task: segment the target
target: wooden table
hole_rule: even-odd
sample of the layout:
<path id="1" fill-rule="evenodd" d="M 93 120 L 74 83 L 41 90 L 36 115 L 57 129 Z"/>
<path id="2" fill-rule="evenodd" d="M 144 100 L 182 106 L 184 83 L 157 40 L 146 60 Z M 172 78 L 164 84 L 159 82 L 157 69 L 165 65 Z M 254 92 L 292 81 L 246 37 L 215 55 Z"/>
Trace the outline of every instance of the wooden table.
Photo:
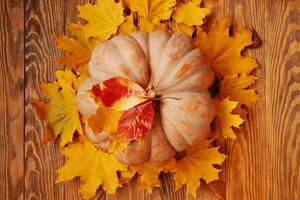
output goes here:
<path id="1" fill-rule="evenodd" d="M 262 66 L 254 72 L 260 77 L 256 84 L 258 91 L 262 98 L 254 109 L 250 112 L 249 121 L 243 128 L 236 141 L 226 141 L 226 150 L 229 156 L 225 164 L 226 190 L 226 199 L 239 200 L 300 200 L 300 68 L 300 0 L 224 0 L 220 0 L 220 5 L 217 9 L 219 15 L 229 15 L 235 17 L 235 25 L 241 27 L 245 26 L 249 28 L 253 27 L 257 31 L 263 42 L 263 46 L 250 52 Z M 57 176 L 55 171 L 64 164 L 64 158 L 59 152 L 57 144 L 42 146 L 40 142 L 41 135 L 44 124 L 38 120 L 30 103 L 31 99 L 41 97 L 41 92 L 38 86 L 40 81 L 52 81 L 54 77 L 54 71 L 60 67 L 55 63 L 55 58 L 63 53 L 55 49 L 52 36 L 66 33 L 66 22 L 76 20 L 76 5 L 85 1 L 79 0 L 0 0 L 0 24 L 1 28 L 0 37 L 0 135 L 0 200 L 31 199 L 53 200 L 62 199 L 80 199 L 78 192 L 79 184 L 78 180 L 60 184 L 53 184 Z M 162 187 L 149 194 L 139 189 L 137 178 L 130 184 L 118 190 L 117 195 L 113 196 L 106 195 L 100 188 L 95 199 L 191 199 L 184 188 L 174 193 L 174 185 L 169 176 L 162 176 Z M 197 195 L 197 199 L 217 199 L 221 197 L 216 196 L 206 188 L 201 188 Z"/>

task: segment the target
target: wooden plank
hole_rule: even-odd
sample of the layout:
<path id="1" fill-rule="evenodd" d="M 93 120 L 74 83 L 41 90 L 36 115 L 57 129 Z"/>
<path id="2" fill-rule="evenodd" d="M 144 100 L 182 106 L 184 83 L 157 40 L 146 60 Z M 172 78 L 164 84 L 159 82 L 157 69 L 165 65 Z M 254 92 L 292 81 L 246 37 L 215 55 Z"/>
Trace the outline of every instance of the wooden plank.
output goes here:
<path id="1" fill-rule="evenodd" d="M 54 71 L 58 68 L 55 59 L 60 53 L 56 49 L 53 40 L 53 35 L 58 35 L 64 33 L 64 1 L 51 1 L 29 0 L 25 0 L 25 22 L 26 26 L 25 37 L 25 71 L 26 80 L 25 97 L 26 118 L 25 127 L 25 183 L 26 199 L 41 199 L 46 200 L 61 199 L 65 199 L 64 194 L 65 193 L 64 184 L 54 184 L 57 175 L 55 171 L 64 164 L 64 159 L 58 148 L 58 143 L 45 145 L 41 145 L 41 138 L 45 124 L 40 121 L 36 115 L 30 103 L 32 99 L 41 99 L 42 97 L 38 84 L 42 81 L 52 81 L 54 77 Z"/>
<path id="2" fill-rule="evenodd" d="M 256 85 L 263 98 L 250 114 L 249 121 L 243 128 L 238 140 L 227 142 L 228 159 L 226 163 L 226 199 L 296 199 L 300 196 L 299 157 L 300 141 L 299 134 L 299 82 L 300 78 L 299 47 L 299 10 L 300 6 L 299 1 L 292 1 L 228 0 L 220 0 L 219 16 L 228 13 L 235 18 L 235 25 L 240 26 L 254 27 L 258 32 L 264 43 L 263 47 L 247 52 L 258 60 L 262 67 L 255 72 L 260 78 Z M 30 104 L 30 99 L 42 97 L 37 84 L 42 80 L 52 81 L 57 64 L 53 61 L 61 53 L 55 50 L 51 34 L 62 34 L 65 30 L 64 24 L 68 21 L 74 21 L 76 17 L 75 5 L 87 1 L 83 0 L 47 1 L 26 0 L 26 83 L 25 100 L 26 110 L 25 149 L 25 180 L 26 198 L 49 199 L 81 199 L 78 193 L 79 185 L 78 179 L 64 184 L 55 185 L 56 170 L 64 164 L 63 156 L 59 152 L 57 143 L 41 147 L 40 138 L 44 124 L 39 121 L 35 115 Z M 15 199 L 22 198 L 22 192 L 23 156 L 23 141 L 18 131 L 20 122 L 22 124 L 22 104 L 21 86 L 15 90 L 13 83 L 22 83 L 22 64 L 21 57 L 22 31 L 19 24 L 23 20 L 9 20 L 21 13 L 20 9 L 12 9 L 22 7 L 21 2 L 16 4 L 1 2 L 1 35 L 3 39 L 1 44 L 1 64 L 0 85 L 5 89 L 0 91 L 0 112 L 4 117 L 0 119 L 0 142 L 1 146 L 0 159 L 5 161 L 0 164 L 0 192 L 0 199 Z M 174 192 L 174 184 L 169 175 L 162 175 L 161 179 L 163 186 L 159 189 L 155 189 L 152 194 L 146 194 L 145 190 L 140 190 L 137 178 L 119 190 L 115 196 L 105 195 L 100 188 L 95 199 L 194 199 L 186 195 L 186 189 L 182 188 L 178 192 Z M 197 199 L 214 199 L 213 195 L 205 188 L 201 188 L 197 194 Z M 16 31 L 8 35 L 12 25 L 16 26 Z M 7 104 L 13 101 L 19 102 L 16 104 Z"/>
<path id="3" fill-rule="evenodd" d="M 290 1 L 286 0 L 278 1 L 269 1 L 253 0 L 249 1 L 241 0 L 231 0 L 225 8 L 226 12 L 234 16 L 237 23 L 241 26 L 245 25 L 249 28 L 254 27 L 258 32 L 263 41 L 263 46 L 250 52 L 250 54 L 257 58 L 262 67 L 255 72 L 260 77 L 256 85 L 262 98 L 258 104 L 250 113 L 249 120 L 243 128 L 242 133 L 238 135 L 238 141 L 229 141 L 227 147 L 228 158 L 226 168 L 226 189 L 227 199 L 270 199 L 275 200 L 288 199 L 295 200 L 300 198 L 300 179 L 299 174 L 300 156 L 299 113 L 300 105 L 299 86 L 300 75 L 299 60 L 300 52 L 299 43 L 300 29 L 299 24 L 300 14 L 299 10 L 300 6 L 300 1 Z"/>
<path id="4" fill-rule="evenodd" d="M 0 157 L 0 199 L 23 199 L 23 195 L 24 183 L 23 179 L 24 173 L 23 167 L 24 153 L 24 105 L 23 107 L 24 94 L 23 90 L 24 86 L 24 42 L 23 35 L 24 31 L 23 2 L 19 1 L 1 0 L 0 5 L 0 88 Z"/>
<path id="5" fill-rule="evenodd" d="M 260 125 L 266 123 L 265 102 L 264 92 L 266 91 L 265 84 L 265 67 L 266 65 L 264 61 L 265 53 L 265 43 L 258 49 L 247 51 L 247 54 L 253 56 L 257 59 L 261 66 L 256 72 L 254 73 L 260 77 L 256 84 L 259 94 L 262 95 L 262 99 L 254 109 L 251 109 L 246 123 L 240 134 L 238 134 L 238 141 L 227 141 L 227 151 L 228 157 L 226 163 L 226 195 L 227 199 L 234 199 L 238 198 L 245 199 L 265 199 L 259 192 L 264 186 L 260 183 L 264 180 L 265 159 L 260 159 L 265 156 L 264 154 L 264 149 L 267 142 L 266 131 L 265 126 Z M 257 13 L 264 13 L 266 9 L 265 1 L 251 1 L 247 4 L 243 1 L 230 1 L 225 8 L 226 12 L 235 18 L 234 26 L 240 28 L 246 27 L 249 28 L 253 27 L 257 30 L 260 37 L 265 42 L 265 26 L 264 15 L 257 15 Z M 260 155 L 262 157 L 256 157 Z"/>

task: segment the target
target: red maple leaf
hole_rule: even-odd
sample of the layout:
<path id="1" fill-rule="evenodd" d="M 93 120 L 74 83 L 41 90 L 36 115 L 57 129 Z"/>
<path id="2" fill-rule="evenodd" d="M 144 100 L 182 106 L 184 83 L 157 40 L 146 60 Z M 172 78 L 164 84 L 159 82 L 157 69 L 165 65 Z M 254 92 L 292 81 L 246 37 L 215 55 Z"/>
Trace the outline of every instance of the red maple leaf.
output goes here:
<path id="1" fill-rule="evenodd" d="M 126 139 L 132 140 L 138 137 L 142 137 L 147 134 L 148 130 L 150 130 L 152 126 L 154 117 L 154 110 L 151 99 L 142 103 L 141 103 L 130 109 L 125 111 L 121 117 L 118 124 L 118 128 L 117 132 L 121 134 L 123 134 L 128 138 Z"/>

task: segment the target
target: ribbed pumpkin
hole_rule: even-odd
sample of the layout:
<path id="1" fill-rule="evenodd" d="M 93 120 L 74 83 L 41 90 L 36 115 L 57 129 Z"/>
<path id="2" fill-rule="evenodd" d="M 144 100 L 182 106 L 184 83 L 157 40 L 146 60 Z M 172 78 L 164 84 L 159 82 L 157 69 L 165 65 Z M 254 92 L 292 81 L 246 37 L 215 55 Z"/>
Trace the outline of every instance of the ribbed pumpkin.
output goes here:
<path id="1" fill-rule="evenodd" d="M 97 106 L 94 101 L 87 93 L 94 85 L 107 79 L 114 77 L 122 77 L 134 81 L 144 88 L 152 96 L 160 97 L 153 125 L 148 134 L 139 141 L 131 141 L 124 152 L 117 155 L 121 162 L 134 166 L 142 164 L 148 161 L 156 166 L 160 166 L 169 162 L 174 156 L 176 152 L 182 152 L 188 147 L 196 144 L 202 141 L 208 137 L 210 132 L 210 124 L 214 116 L 214 106 L 208 88 L 212 83 L 214 78 L 214 74 L 205 60 L 199 48 L 196 48 L 193 41 L 188 35 L 179 32 L 173 33 L 162 31 L 156 31 L 151 33 L 139 32 L 135 32 L 130 35 L 119 35 L 96 46 L 92 52 L 89 68 L 90 78 L 83 82 L 78 91 L 76 99 L 78 108 L 81 114 L 86 117 L 96 113 Z M 110 133 L 93 133 L 87 125 L 85 129 L 89 140 L 94 143 L 96 147 L 106 150 L 108 145 Z"/>

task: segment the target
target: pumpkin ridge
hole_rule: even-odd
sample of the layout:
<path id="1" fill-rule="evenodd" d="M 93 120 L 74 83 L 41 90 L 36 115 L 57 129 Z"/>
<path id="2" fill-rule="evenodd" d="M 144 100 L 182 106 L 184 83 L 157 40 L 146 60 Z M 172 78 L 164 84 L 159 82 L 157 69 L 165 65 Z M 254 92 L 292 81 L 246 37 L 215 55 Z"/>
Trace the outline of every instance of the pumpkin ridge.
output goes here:
<path id="1" fill-rule="evenodd" d="M 163 129 L 161 122 L 161 117 L 159 112 L 158 110 L 155 114 L 155 116 L 154 123 L 149 133 L 151 136 L 150 146 L 151 150 L 150 153 L 149 162 L 155 165 L 156 164 L 163 165 L 167 162 L 174 157 L 176 151 L 170 143 Z M 159 158 L 156 157 L 157 153 L 161 155 L 161 153 L 166 157 L 164 158 L 160 158 L 163 156 L 159 156 Z M 158 126 L 161 129 L 162 133 L 158 133 L 161 131 L 157 130 L 153 130 L 153 129 L 157 129 Z M 158 138 L 160 138 L 159 142 L 154 140 Z M 155 135 L 155 136 L 152 135 L 156 134 Z M 159 150 L 156 149 L 159 148 Z"/>
<path id="2" fill-rule="evenodd" d="M 184 93 L 184 91 L 172 90 L 170 89 L 174 88 L 180 84 L 184 84 L 184 82 L 185 82 L 189 79 L 195 76 L 197 76 L 197 74 L 193 73 L 188 77 L 189 78 L 183 79 L 184 80 L 178 82 L 175 84 L 171 85 L 168 87 L 164 89 L 160 90 L 159 91 L 165 94 L 172 95 L 170 94 L 180 93 Z M 189 92 L 198 93 L 206 92 L 208 88 L 204 87 L 202 88 L 192 88 L 194 89 L 190 88 L 189 91 Z M 172 91 L 169 91 L 170 90 Z"/>
<path id="3" fill-rule="evenodd" d="M 129 36 L 136 40 L 138 44 L 139 44 L 145 55 L 146 60 L 148 61 L 148 66 L 149 64 L 149 34 L 141 31 L 138 31 L 134 32 Z"/>
<path id="4" fill-rule="evenodd" d="M 88 70 L 90 74 L 98 73 L 95 67 L 93 67 L 97 65 L 96 64 L 93 60 L 94 53 L 92 51 L 91 56 L 91 58 L 89 62 L 88 63 Z M 109 73 L 105 68 L 104 70 L 105 74 L 109 74 Z M 107 41 L 106 41 L 101 44 L 105 45 L 109 42 Z M 94 75 L 92 78 L 97 79 Z"/>
<path id="5" fill-rule="evenodd" d="M 213 118 L 213 115 L 206 115 L 207 109 L 202 109 L 204 103 L 205 106 L 209 98 L 210 100 L 210 95 L 207 91 L 206 94 L 202 93 L 198 93 L 192 94 L 185 92 L 186 95 L 180 95 L 183 100 L 179 104 L 172 100 L 166 100 L 162 106 L 161 111 L 163 118 L 168 120 L 174 126 L 178 132 L 187 142 L 190 145 L 196 144 L 197 138 L 202 139 L 207 137 L 208 129 Z M 190 105 L 194 105 L 192 108 L 192 113 L 188 112 L 188 108 L 190 111 Z M 190 126 L 198 128 L 191 131 Z M 195 113 L 194 110 L 198 110 L 199 109 L 203 112 L 197 112 Z M 174 115 L 175 113 L 180 116 L 183 118 L 179 118 Z M 197 115 L 192 114 L 194 113 Z"/>
<path id="6" fill-rule="evenodd" d="M 161 60 L 163 56 L 162 55 L 164 55 L 167 48 L 169 42 L 172 37 L 173 36 L 169 37 L 167 43 L 166 41 L 166 45 L 165 45 L 163 50 L 161 54 L 160 60 L 159 58 L 157 61 L 157 63 L 152 64 L 156 66 L 155 69 L 155 70 L 153 73 L 150 69 L 150 78 L 151 76 L 153 80 L 154 78 L 154 74 L 156 74 L 159 68 L 160 67 L 158 67 Z M 151 58 L 152 57 L 150 53 L 149 58 L 149 62 Z M 149 45 L 149 50 L 151 47 L 149 43 Z M 151 83 L 152 85 L 151 80 L 149 84 Z M 150 43 L 150 40 L 149 41 Z"/>
<path id="7" fill-rule="evenodd" d="M 161 116 L 165 117 L 164 118 L 164 120 L 168 121 L 168 123 L 169 123 L 176 129 L 179 134 L 180 138 L 183 140 L 186 145 L 186 146 L 190 145 L 182 135 L 181 131 L 176 127 L 178 126 L 175 126 L 172 120 L 171 120 L 162 113 L 161 112 Z M 163 125 L 164 124 L 161 124 L 165 134 L 168 140 L 172 147 L 176 150 L 176 149 L 173 145 L 170 140 L 171 138 L 168 137 L 168 131 L 165 131 L 165 129 Z"/>
<path id="8" fill-rule="evenodd" d="M 116 43 L 116 41 L 114 41 L 113 39 L 109 41 L 113 42 L 112 43 L 117 49 L 120 56 L 125 63 L 127 67 L 130 66 L 128 63 L 127 59 L 125 59 L 120 48 L 119 47 Z M 131 74 L 134 78 L 136 80 L 139 82 L 138 74 L 134 73 L 134 69 L 133 71 L 132 69 Z"/>
<path id="9" fill-rule="evenodd" d="M 165 66 L 163 65 L 167 64 L 163 62 L 165 62 L 165 58 L 172 56 L 173 58 L 175 55 L 175 58 L 171 59 L 174 61 L 175 59 L 176 63 L 168 63 L 175 67 L 187 54 L 196 48 L 194 43 L 192 42 L 188 36 L 183 33 L 179 32 L 176 32 L 170 37 L 160 58 L 156 68 L 155 74 L 161 74 L 166 72 Z M 183 40 L 186 39 L 191 43 L 184 48 L 186 49 L 182 49 L 175 51 L 177 53 L 171 52 L 173 53 L 169 55 L 166 53 L 172 53 L 167 51 L 167 50 L 172 49 L 178 47 L 176 46 L 174 47 L 178 42 L 180 39 L 180 43 L 182 39 Z M 159 88 L 162 84 L 161 82 L 155 82 L 156 85 L 155 86 Z M 154 80 L 159 81 L 161 81 L 165 79 L 159 80 L 155 77 L 154 76 Z M 183 54 L 181 56 L 181 53 L 185 53 Z M 188 38 L 183 38 L 186 37 Z"/>
<path id="10" fill-rule="evenodd" d="M 176 69 L 179 68 L 180 68 L 182 63 L 181 64 L 181 60 L 188 59 L 191 54 L 193 54 L 200 49 L 196 48 L 194 49 L 183 56 L 179 62 L 178 62 L 174 68 L 174 70 L 170 73 L 169 74 L 167 78 L 163 80 L 164 81 L 160 84 L 163 85 L 171 79 L 180 69 Z M 188 76 L 185 76 L 184 79 L 179 79 L 181 80 L 177 81 L 175 85 L 170 85 L 167 87 L 162 89 L 164 90 L 169 89 L 167 88 L 173 87 L 181 83 L 195 74 L 194 72 L 197 70 L 201 70 L 202 71 L 210 67 L 203 68 L 205 67 L 202 66 L 198 68 L 193 67 L 193 69 L 187 71 Z M 192 63 L 187 63 L 192 65 L 194 64 Z"/>
<path id="11" fill-rule="evenodd" d="M 148 57 L 145 53 L 145 52 L 142 46 L 141 45 L 141 44 L 134 36 L 130 35 L 130 37 L 134 40 L 135 40 L 138 45 L 140 49 L 143 53 L 145 58 L 148 70 L 148 82 L 146 84 L 148 88 L 150 81 L 150 75 L 151 77 L 150 72 L 151 74 L 149 60 L 151 58 L 148 58 L 149 54 Z M 149 37 L 147 37 L 148 48 L 149 50 Z"/>

